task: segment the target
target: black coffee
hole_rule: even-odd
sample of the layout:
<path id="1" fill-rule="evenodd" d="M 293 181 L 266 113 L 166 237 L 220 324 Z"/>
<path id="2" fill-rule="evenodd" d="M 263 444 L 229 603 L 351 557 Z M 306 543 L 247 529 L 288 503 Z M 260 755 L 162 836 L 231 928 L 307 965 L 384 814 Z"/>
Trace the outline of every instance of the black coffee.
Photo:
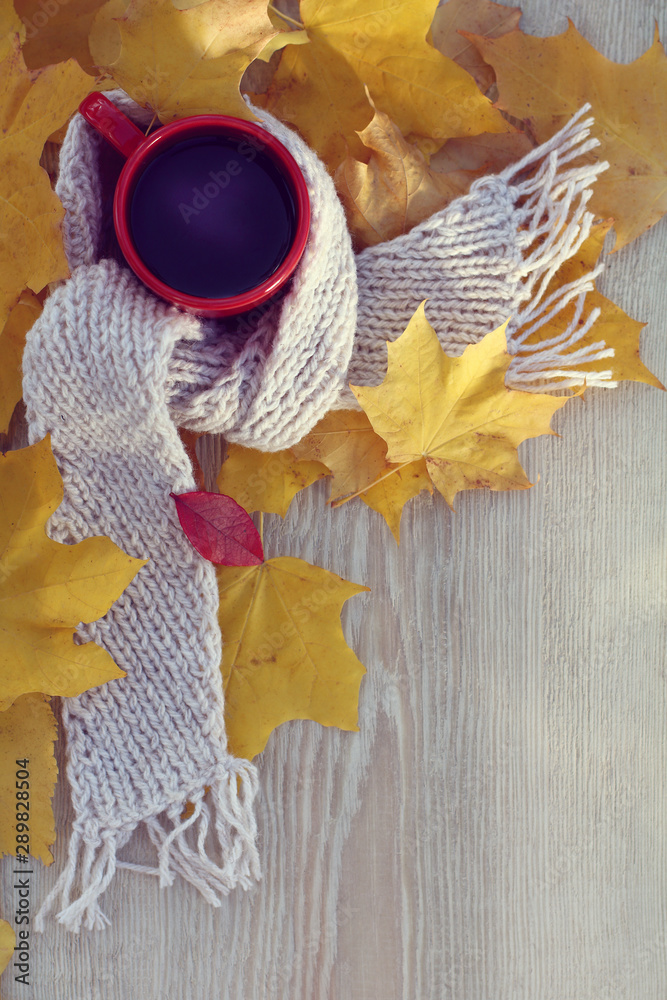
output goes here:
<path id="1" fill-rule="evenodd" d="M 270 157 L 248 141 L 215 136 L 186 139 L 170 147 L 149 163 L 136 184 L 130 204 L 130 229 L 137 252 L 153 274 L 174 289 L 197 297 L 224 298 L 247 292 L 273 274 L 285 258 L 293 241 L 296 224 L 294 199 L 288 184 Z"/>

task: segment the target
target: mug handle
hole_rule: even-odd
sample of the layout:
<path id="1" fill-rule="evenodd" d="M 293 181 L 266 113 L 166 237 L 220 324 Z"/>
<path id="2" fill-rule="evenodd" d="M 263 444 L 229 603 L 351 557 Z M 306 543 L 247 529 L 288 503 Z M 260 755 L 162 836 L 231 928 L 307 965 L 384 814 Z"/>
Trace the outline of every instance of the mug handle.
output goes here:
<path id="1" fill-rule="evenodd" d="M 129 158 L 134 151 L 145 142 L 146 138 L 139 128 L 108 99 L 101 92 L 93 92 L 82 101 L 79 107 L 79 111 L 87 122 L 116 148 L 125 158 Z"/>

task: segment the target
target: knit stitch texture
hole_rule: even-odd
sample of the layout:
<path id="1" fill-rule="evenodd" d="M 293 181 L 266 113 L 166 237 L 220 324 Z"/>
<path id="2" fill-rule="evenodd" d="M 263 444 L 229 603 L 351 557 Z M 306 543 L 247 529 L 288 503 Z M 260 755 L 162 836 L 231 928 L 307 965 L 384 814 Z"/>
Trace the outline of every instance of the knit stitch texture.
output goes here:
<path id="1" fill-rule="evenodd" d="M 587 163 L 586 156 L 600 143 L 589 135 L 594 119 L 583 117 L 590 108 L 587 104 L 551 139 L 497 175 L 479 178 L 466 194 L 395 240 L 364 249 L 356 258 L 359 299 L 357 331 L 347 380 L 356 385 L 379 384 L 386 371 L 386 344 L 401 335 L 419 304 L 426 299 L 426 314 L 447 354 L 456 355 L 508 320 L 508 352 L 514 356 L 506 380 L 507 386 L 525 390 L 550 388 L 556 378 L 559 388 L 582 384 L 615 387 L 611 370 L 593 372 L 580 369 L 583 363 L 614 356 L 603 341 L 582 347 L 582 341 L 600 314 L 597 308 L 584 315 L 586 297 L 603 265 L 553 293 L 547 288 L 561 265 L 573 255 L 589 235 L 594 216 L 585 209 L 592 194 L 592 184 L 608 163 Z M 529 346 L 528 339 L 572 301 L 577 304 L 573 318 L 558 335 Z M 343 387 L 336 407 L 349 408 L 358 405 L 348 387 Z"/>
<path id="2" fill-rule="evenodd" d="M 158 852 L 155 873 L 166 886 L 178 871 L 214 905 L 236 884 L 247 889 L 260 875 L 252 801 L 258 788 L 255 766 L 232 758 L 226 748 L 215 569 L 195 552 L 180 527 L 171 494 L 196 489 L 190 464 L 177 432 L 176 425 L 225 433 L 230 439 L 258 448 L 284 448 L 298 440 L 335 399 L 349 361 L 355 326 L 356 289 L 353 256 L 343 212 L 323 165 L 302 141 L 290 143 L 308 183 L 314 225 L 301 267 L 288 292 L 260 312 L 252 333 L 198 320 L 155 298 L 118 259 L 103 257 L 106 233 L 98 158 L 102 148 L 96 135 L 77 115 L 63 145 L 58 192 L 66 208 L 65 243 L 73 275 L 48 298 L 42 315 L 29 333 L 24 356 L 24 394 L 31 443 L 49 434 L 64 486 L 64 501 L 49 521 L 49 535 L 64 543 L 104 534 L 130 554 L 149 560 L 103 620 L 79 628 L 79 638 L 101 644 L 128 676 L 63 701 L 63 723 L 67 735 L 68 777 L 75 814 L 67 865 L 37 917 L 37 930 L 57 903 L 59 921 L 72 931 L 106 925 L 99 900 L 118 867 L 136 867 L 118 859 L 118 852 L 142 821 Z M 195 804 L 191 817 L 180 819 L 187 800 Z M 281 138 L 286 129 L 272 120 L 271 127 Z M 127 108 L 127 99 L 116 93 L 113 97 Z"/>
<path id="3" fill-rule="evenodd" d="M 405 235 L 354 256 L 341 205 L 323 164 L 296 134 L 261 110 L 259 121 L 288 147 L 307 179 L 312 211 L 311 232 L 304 256 L 288 289 L 246 317 L 206 321 L 182 313 L 145 289 L 120 258 L 110 225 L 113 178 L 105 176 L 113 159 L 104 142 L 78 115 L 72 121 L 62 148 L 57 191 L 66 209 L 64 236 L 72 276 L 52 293 L 28 337 L 24 358 L 24 394 L 31 442 L 49 433 L 64 485 L 64 501 L 49 522 L 49 535 L 65 543 L 104 533 L 131 555 L 150 559 L 103 620 L 79 628 L 79 637 L 104 646 L 127 676 L 62 702 L 68 757 L 67 773 L 76 815 L 66 865 L 35 921 L 39 930 L 52 908 L 67 929 L 102 928 L 107 921 L 98 902 L 119 866 L 157 874 L 165 886 L 181 873 L 215 906 L 233 886 L 248 887 L 260 876 L 253 803 L 259 781 L 254 765 L 230 757 L 224 730 L 215 570 L 194 551 L 182 532 L 169 494 L 195 489 L 191 467 L 175 428 L 222 433 L 228 440 L 270 452 L 295 444 L 330 408 L 357 407 L 347 383 L 377 384 L 386 370 L 386 341 L 398 337 L 422 299 L 443 346 L 456 354 L 511 316 L 508 343 L 514 359 L 508 382 L 530 389 L 556 377 L 561 385 L 578 379 L 577 363 L 609 354 L 604 344 L 576 347 L 596 317 L 593 312 L 580 324 L 592 274 L 555 294 L 547 293 L 551 277 L 588 235 L 592 216 L 585 210 L 592 181 L 606 165 L 572 164 L 595 145 L 581 111 L 559 135 L 498 176 L 478 180 L 468 194 Z M 577 315 L 564 332 L 526 356 L 518 355 L 525 338 L 574 299 Z M 156 868 L 123 862 L 117 854 L 142 822 L 157 850 Z M 117 90 L 107 95 L 142 126 L 151 117 Z M 186 801 L 195 803 L 191 816 L 181 819 Z M 611 385 L 611 372 L 595 377 Z"/>

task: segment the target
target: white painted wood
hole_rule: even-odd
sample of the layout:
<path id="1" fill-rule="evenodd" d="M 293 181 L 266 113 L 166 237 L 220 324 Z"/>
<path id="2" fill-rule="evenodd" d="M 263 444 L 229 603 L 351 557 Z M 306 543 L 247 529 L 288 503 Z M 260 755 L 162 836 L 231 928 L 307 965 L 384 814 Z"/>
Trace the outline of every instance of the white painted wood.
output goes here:
<path id="1" fill-rule="evenodd" d="M 114 926 L 104 934 L 73 937 L 55 928 L 35 941 L 31 992 L 3 977 L 3 1000 L 284 1000 L 663 1000 L 667 994 L 667 667 L 667 534 L 665 516 L 667 396 L 644 386 L 624 385 L 618 391 L 592 391 L 555 417 L 562 438 L 543 438 L 521 447 L 528 474 L 541 482 L 528 494 L 460 495 L 454 517 L 439 498 L 420 497 L 405 510 L 401 549 L 397 549 L 381 519 L 358 503 L 333 512 L 324 507 L 325 488 L 316 485 L 296 501 L 285 522 L 266 517 L 267 553 L 301 556 L 373 588 L 350 602 L 343 616 L 348 639 L 369 670 L 362 686 L 360 734 L 339 733 L 307 722 L 287 724 L 274 734 L 261 760 L 262 800 L 258 808 L 265 879 L 252 893 L 235 895 L 215 911 L 185 884 L 161 892 L 152 879 L 121 871 L 105 899 Z M 525 0 L 524 29 L 541 35 L 563 31 L 569 14 L 591 42 L 609 57 L 629 61 L 651 44 L 654 16 L 666 31 L 665 4 L 622 0 Z M 652 369 L 667 382 L 667 226 L 664 222 L 610 261 L 602 288 L 633 315 L 649 322 L 642 353 Z M 56 865 L 34 876 L 35 900 L 43 897 L 62 862 L 65 837 L 60 838 Z M 62 784 L 56 801 L 60 830 L 71 817 Z M 137 837 L 124 856 L 141 861 L 148 845 Z M 11 899 L 9 866 L 4 865 L 4 913 Z"/>

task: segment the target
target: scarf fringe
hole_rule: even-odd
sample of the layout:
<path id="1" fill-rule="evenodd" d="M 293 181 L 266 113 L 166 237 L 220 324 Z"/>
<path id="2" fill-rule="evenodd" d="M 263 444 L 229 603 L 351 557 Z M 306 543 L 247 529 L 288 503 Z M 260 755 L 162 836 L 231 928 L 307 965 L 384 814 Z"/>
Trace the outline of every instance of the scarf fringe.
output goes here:
<path id="1" fill-rule="evenodd" d="M 546 142 L 506 169 L 500 176 L 512 189 L 524 222 L 517 238 L 525 259 L 520 274 L 523 284 L 519 297 L 520 305 L 508 328 L 508 351 L 515 356 L 508 371 L 507 384 L 518 389 L 539 391 L 547 380 L 559 379 L 558 389 L 578 385 L 616 387 L 612 371 L 586 371 L 581 365 L 613 357 L 615 351 L 602 340 L 585 346 L 582 341 L 600 315 L 600 309 L 593 309 L 584 317 L 585 300 L 603 266 L 599 264 L 587 274 L 549 294 L 548 287 L 562 265 L 574 255 L 589 236 L 594 217 L 587 209 L 594 181 L 609 166 L 607 162 L 589 163 L 572 167 L 570 163 L 598 146 L 599 140 L 589 137 L 594 118 L 583 118 L 591 107 L 587 103 L 572 118 L 567 125 Z M 574 315 L 567 327 L 557 336 L 532 344 L 526 342 L 572 302 L 576 302 Z"/>
<path id="2" fill-rule="evenodd" d="M 55 919 L 71 932 L 78 933 L 83 925 L 88 930 L 101 930 L 111 923 L 100 907 L 99 900 L 110 884 L 117 869 L 127 869 L 138 873 L 158 876 L 161 888 L 172 884 L 177 873 L 196 887 L 210 905 L 220 907 L 222 897 L 238 886 L 248 890 L 261 876 L 253 803 L 258 787 L 257 769 L 247 761 L 230 759 L 223 774 L 208 790 L 204 789 L 190 799 L 194 807 L 190 815 L 182 819 L 185 801 L 171 806 L 159 816 L 153 816 L 144 822 L 157 853 L 158 867 L 154 868 L 117 860 L 117 852 L 130 838 L 132 831 L 120 830 L 98 831 L 93 835 L 86 831 L 86 821 L 75 825 L 69 843 L 67 864 L 36 915 L 34 925 L 37 933 L 44 932 L 46 919 L 54 908 L 60 907 Z M 206 841 L 211 832 L 223 861 L 217 863 L 207 854 Z M 79 895 L 72 902 L 71 897 L 77 870 L 79 870 Z"/>

